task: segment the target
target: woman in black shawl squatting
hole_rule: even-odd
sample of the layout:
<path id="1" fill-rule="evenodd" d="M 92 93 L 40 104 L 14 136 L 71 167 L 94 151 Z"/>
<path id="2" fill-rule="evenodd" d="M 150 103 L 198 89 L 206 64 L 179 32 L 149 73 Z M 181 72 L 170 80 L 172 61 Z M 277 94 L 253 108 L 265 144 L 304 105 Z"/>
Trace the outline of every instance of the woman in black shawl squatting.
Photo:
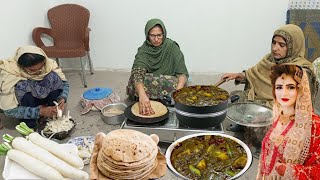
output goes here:
<path id="1" fill-rule="evenodd" d="M 145 33 L 146 39 L 141 47 L 139 47 L 135 58 L 127 88 L 127 93 L 130 98 L 139 99 L 140 114 L 145 115 L 155 114 L 152 108 L 151 109 L 150 99 L 159 99 L 161 95 L 166 95 L 177 89 L 184 87 L 188 77 L 188 72 L 184 60 L 184 56 L 176 42 L 166 37 L 168 36 L 163 22 L 159 19 L 150 19 L 145 26 Z"/>

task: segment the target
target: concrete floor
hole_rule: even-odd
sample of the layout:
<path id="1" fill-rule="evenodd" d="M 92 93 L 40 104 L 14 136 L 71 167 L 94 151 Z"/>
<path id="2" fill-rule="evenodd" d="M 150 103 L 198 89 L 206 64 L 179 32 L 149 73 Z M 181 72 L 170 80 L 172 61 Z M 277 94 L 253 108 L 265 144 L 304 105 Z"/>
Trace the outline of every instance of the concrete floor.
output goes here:
<path id="1" fill-rule="evenodd" d="M 100 117 L 100 112 L 91 111 L 85 115 L 81 115 L 80 111 L 82 108 L 79 103 L 80 97 L 85 90 L 95 87 L 105 87 L 112 88 L 114 92 L 120 96 L 122 102 L 126 100 L 125 89 L 129 76 L 129 72 L 119 71 L 97 71 L 92 75 L 87 74 L 88 88 L 84 89 L 81 82 L 80 75 L 77 71 L 66 71 L 65 73 L 70 84 L 70 92 L 68 102 L 68 110 L 70 110 L 70 114 L 77 123 L 75 130 L 71 135 L 71 137 L 84 136 L 93 136 L 100 132 L 108 133 L 109 132 L 120 127 L 119 125 L 108 125 L 103 122 Z M 13 136 L 20 136 L 20 134 L 14 130 L 15 125 L 19 122 L 15 119 L 5 117 L 3 113 L 0 113 L 0 127 L 5 126 L 0 131 L 0 135 L 7 133 Z M 221 75 L 219 74 L 191 74 L 191 85 L 196 84 L 213 84 L 218 81 Z M 238 179 L 254 179 L 256 175 L 258 159 L 253 158 L 253 163 L 247 172 Z M 219 86 L 229 91 L 243 89 L 243 86 L 234 86 L 233 82 L 227 82 Z M 167 180 L 179 179 L 168 169 L 166 176 L 165 176 L 160 179 L 169 179 Z M 4 166 L 4 162 L 5 156 L 0 156 L 0 172 L 2 173 Z M 316 112 L 320 112 L 320 98 L 318 94 L 318 101 L 316 107 Z M 229 120 L 225 120 L 224 125 L 227 126 L 230 124 Z M 63 143 L 67 142 L 69 138 L 68 138 L 60 142 Z M 84 170 L 88 172 L 88 166 L 85 166 Z M 163 152 L 166 148 L 162 146 Z M 231 134 L 227 130 L 226 134 Z M 0 179 L 3 179 L 1 175 Z"/>

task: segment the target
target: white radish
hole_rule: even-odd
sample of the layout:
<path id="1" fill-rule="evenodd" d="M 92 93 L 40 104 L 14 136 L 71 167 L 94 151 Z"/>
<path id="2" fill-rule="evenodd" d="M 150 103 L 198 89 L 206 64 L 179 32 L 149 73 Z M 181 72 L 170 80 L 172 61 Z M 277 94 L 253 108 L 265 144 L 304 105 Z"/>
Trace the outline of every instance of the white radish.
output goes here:
<path id="1" fill-rule="evenodd" d="M 62 175 L 56 170 L 43 162 L 25 153 L 18 150 L 12 149 L 7 152 L 7 154 L 8 158 L 16 162 L 22 166 L 29 171 L 45 179 L 53 180 L 57 180 L 64 179 Z"/>
<path id="2" fill-rule="evenodd" d="M 64 161 L 58 158 L 44 149 L 21 137 L 16 137 L 12 142 L 12 147 L 23 152 L 45 163 L 53 168 L 63 175 L 64 177 L 76 179 L 89 179 L 89 175 L 85 172 L 75 168 Z"/>
<path id="3" fill-rule="evenodd" d="M 82 160 L 79 156 L 76 155 L 71 153 L 72 152 L 67 152 L 62 149 L 61 148 L 60 144 L 57 143 L 53 141 L 43 137 L 37 133 L 32 133 L 30 134 L 29 135 L 29 140 L 33 143 L 48 151 L 57 157 L 66 162 L 72 166 L 76 168 L 81 169 L 84 167 L 84 164 Z"/>
<path id="4" fill-rule="evenodd" d="M 56 105 L 57 111 L 57 115 L 58 119 L 60 117 L 62 117 L 62 111 L 59 106 L 58 102 L 54 101 L 52 102 Z"/>

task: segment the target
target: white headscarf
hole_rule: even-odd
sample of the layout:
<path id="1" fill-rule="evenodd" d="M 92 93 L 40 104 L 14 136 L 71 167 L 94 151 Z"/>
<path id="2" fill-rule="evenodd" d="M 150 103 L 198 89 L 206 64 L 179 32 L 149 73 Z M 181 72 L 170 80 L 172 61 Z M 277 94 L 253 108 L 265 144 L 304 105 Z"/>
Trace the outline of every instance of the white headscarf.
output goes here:
<path id="1" fill-rule="evenodd" d="M 44 51 L 40 48 L 35 46 L 24 46 L 17 49 L 15 56 L 6 60 L 0 60 L 0 109 L 7 110 L 15 108 L 19 105 L 15 95 L 15 86 L 19 81 L 24 80 L 37 80 L 37 81 L 41 80 L 48 74 L 53 71 L 64 81 L 66 81 L 66 78 L 61 69 L 54 60 L 48 58 Z M 21 55 L 26 53 L 30 53 L 37 54 L 41 55 L 45 57 L 45 70 L 38 75 L 30 75 L 24 71 L 20 68 L 17 62 Z"/>

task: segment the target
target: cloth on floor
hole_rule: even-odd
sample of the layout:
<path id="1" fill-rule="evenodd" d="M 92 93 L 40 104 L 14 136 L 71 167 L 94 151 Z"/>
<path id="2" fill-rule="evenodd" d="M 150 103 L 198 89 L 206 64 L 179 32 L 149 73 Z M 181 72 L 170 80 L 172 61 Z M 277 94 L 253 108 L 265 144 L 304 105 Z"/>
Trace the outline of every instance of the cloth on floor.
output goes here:
<path id="1" fill-rule="evenodd" d="M 82 115 L 87 113 L 91 110 L 96 110 L 100 111 L 102 108 L 109 104 L 120 102 L 120 97 L 109 88 L 92 88 L 94 89 L 90 89 L 83 93 L 83 94 L 80 98 L 80 102 L 83 108 L 81 111 L 81 113 Z"/>

